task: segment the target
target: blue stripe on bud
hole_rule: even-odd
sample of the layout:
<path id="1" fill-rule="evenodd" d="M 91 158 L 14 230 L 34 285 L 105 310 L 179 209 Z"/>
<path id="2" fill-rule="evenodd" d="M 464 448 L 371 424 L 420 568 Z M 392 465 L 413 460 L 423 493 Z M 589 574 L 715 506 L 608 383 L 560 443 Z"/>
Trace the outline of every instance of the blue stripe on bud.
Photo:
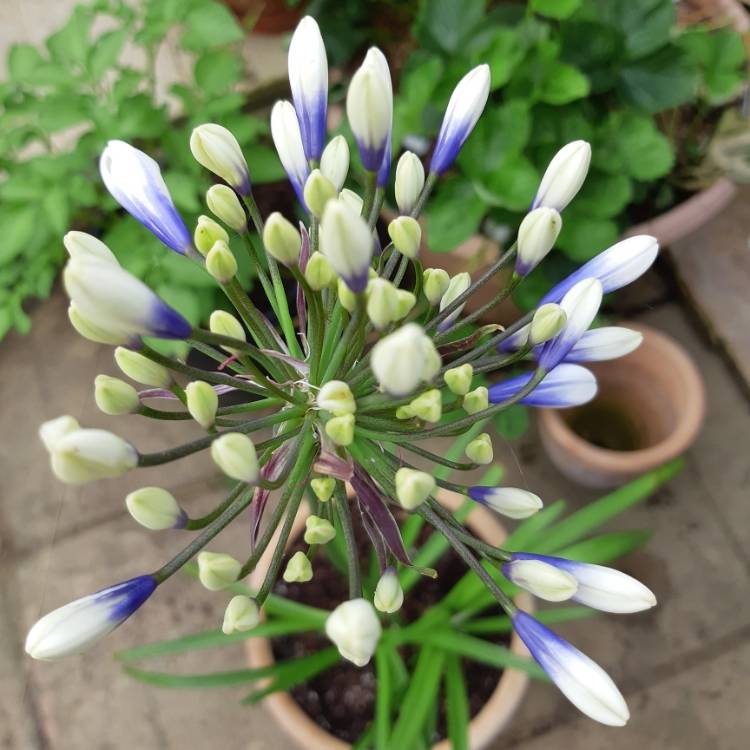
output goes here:
<path id="1" fill-rule="evenodd" d="M 137 610 L 150 596 L 157 587 L 157 583 L 154 577 L 150 575 L 142 575 L 92 594 L 96 603 L 108 606 L 108 616 L 111 621 L 120 624 Z"/>

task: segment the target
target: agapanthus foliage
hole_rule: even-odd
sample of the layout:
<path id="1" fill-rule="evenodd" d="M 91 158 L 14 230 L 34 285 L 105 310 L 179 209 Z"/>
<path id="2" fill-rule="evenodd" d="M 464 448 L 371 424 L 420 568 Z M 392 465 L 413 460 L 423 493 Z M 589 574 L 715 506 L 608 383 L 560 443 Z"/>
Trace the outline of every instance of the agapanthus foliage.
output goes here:
<path id="1" fill-rule="evenodd" d="M 73 485 L 182 459 L 207 449 L 218 468 L 236 483 L 226 499 L 205 517 L 191 518 L 166 488 L 143 487 L 125 498 L 132 517 L 146 528 L 195 534 L 183 551 L 160 568 L 71 603 L 42 618 L 29 633 L 26 650 L 35 658 L 50 659 L 78 652 L 125 620 L 196 555 L 200 581 L 211 591 L 223 590 L 252 572 L 270 544 L 273 549 L 265 579 L 253 596 L 234 596 L 225 610 L 224 633 L 253 629 L 276 580 L 304 582 L 314 577 L 314 551 L 342 532 L 348 552 L 349 599 L 332 611 L 325 629 L 343 657 L 361 666 L 370 660 L 381 633 L 380 614 L 398 611 L 404 599 L 395 570 L 412 564 L 393 511 L 419 514 L 440 533 L 487 587 L 543 669 L 577 707 L 604 724 L 625 724 L 629 712 L 617 688 L 597 665 L 514 604 L 485 566 L 489 563 L 508 580 L 547 600 L 572 599 L 609 612 L 635 612 L 656 604 L 650 590 L 620 572 L 552 557 L 505 551 L 481 542 L 435 500 L 438 487 L 457 492 L 512 519 L 526 518 L 543 507 L 540 498 L 527 489 L 463 484 L 435 478 L 429 465 L 465 472 L 493 462 L 493 444 L 480 425 L 513 404 L 565 408 L 586 402 L 596 394 L 596 378 L 581 362 L 619 357 L 639 345 L 638 333 L 612 327 L 589 330 L 605 294 L 633 281 L 652 264 L 659 248 L 651 236 L 630 237 L 602 253 L 549 292 L 535 310 L 510 327 L 476 325 L 552 250 L 562 224 L 561 214 L 583 184 L 591 155 L 588 142 L 566 144 L 549 165 L 515 243 L 477 278 L 422 267 L 420 214 L 438 178 L 450 168 L 486 105 L 491 69 L 483 64 L 464 75 L 450 99 L 428 169 L 410 151 L 401 155 L 395 167 L 395 201 L 401 214 L 387 225 L 388 243 L 375 232 L 391 170 L 392 84 L 386 57 L 373 47 L 351 80 L 345 106 L 361 163 L 349 183 L 363 186 L 362 194 L 344 187 L 350 172 L 350 147 L 341 135 L 326 143 L 328 74 L 325 47 L 314 19 L 302 19 L 288 53 L 292 102 L 277 102 L 271 114 L 271 134 L 306 220 L 298 224 L 276 211 L 262 218 L 252 192 L 252 172 L 231 132 L 216 123 L 197 127 L 189 143 L 196 160 L 223 181 L 209 189 L 206 202 L 218 221 L 203 215 L 191 235 L 175 207 L 154 159 L 127 143 L 112 141 L 101 156 L 102 179 L 120 205 L 188 263 L 198 263 L 220 286 L 236 312 L 214 311 L 208 329 L 196 328 L 118 264 L 108 247 L 90 235 L 71 231 L 64 240 L 71 257 L 64 272 L 71 324 L 87 339 L 114 346 L 117 366 L 144 390 L 104 374 L 96 378 L 95 401 L 106 414 L 196 421 L 206 435 L 157 453 L 144 453 L 111 432 L 82 427 L 69 415 L 46 422 L 40 431 L 56 477 Z M 352 517 L 358 515 L 379 561 L 382 575 L 372 602 L 363 596 Z M 204 370 L 158 352 L 148 340 L 153 337 L 183 340 L 221 365 Z M 237 234 L 255 269 L 266 303 L 260 304 L 239 285 L 229 231 Z M 231 555 L 207 548 L 218 533 L 249 510 L 248 548 Z M 286 557 L 285 548 L 297 512 L 306 494 L 313 509 L 303 534 L 309 550 Z M 468 314 L 463 308 L 479 287 L 499 277 L 508 280 L 490 302 Z M 472 431 L 462 461 L 447 458 L 439 440 Z M 221 405 L 228 391 L 243 397 L 240 404 Z M 181 403 L 182 410 L 158 408 L 165 398 Z"/>

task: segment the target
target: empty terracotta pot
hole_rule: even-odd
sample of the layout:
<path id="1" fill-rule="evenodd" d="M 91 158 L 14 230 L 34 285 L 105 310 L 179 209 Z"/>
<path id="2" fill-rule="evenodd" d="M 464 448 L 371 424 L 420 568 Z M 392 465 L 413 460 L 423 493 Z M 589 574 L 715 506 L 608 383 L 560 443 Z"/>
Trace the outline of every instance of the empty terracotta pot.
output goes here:
<path id="1" fill-rule="evenodd" d="M 541 440 L 551 460 L 562 473 L 582 485 L 598 488 L 618 486 L 682 454 L 697 437 L 705 412 L 705 390 L 700 374 L 691 359 L 675 341 L 664 333 L 639 323 L 625 323 L 627 327 L 641 332 L 644 337 L 641 347 L 625 357 L 607 362 L 586 364 L 597 376 L 599 388 L 596 398 L 584 406 L 563 410 L 545 409 L 537 412 Z"/>

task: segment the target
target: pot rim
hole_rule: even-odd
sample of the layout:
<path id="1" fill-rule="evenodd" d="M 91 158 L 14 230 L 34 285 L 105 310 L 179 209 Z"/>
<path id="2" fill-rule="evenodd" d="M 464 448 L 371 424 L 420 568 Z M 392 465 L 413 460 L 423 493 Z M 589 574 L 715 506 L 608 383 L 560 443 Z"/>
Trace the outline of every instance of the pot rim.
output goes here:
<path id="1" fill-rule="evenodd" d="M 469 724 L 469 739 L 471 750 L 482 750 L 497 736 L 508 723 L 520 704 L 529 683 L 528 673 L 506 668 L 488 700 Z M 302 710 L 287 691 L 271 693 L 263 699 L 262 704 L 273 715 L 283 732 L 305 750 L 350 750 L 351 745 L 337 738 L 320 727 Z M 496 515 L 476 504 L 467 517 L 466 524 L 486 543 L 500 545 L 508 535 Z M 272 664 L 274 660 L 270 639 L 258 637 L 245 640 L 245 648 L 251 665 L 259 667 Z M 455 510 L 466 500 L 463 496 L 440 489 L 435 496 L 448 509 Z M 270 560 L 270 555 L 264 554 L 249 580 L 252 587 L 260 583 Z M 528 612 L 534 612 L 533 598 L 525 592 L 519 592 L 514 598 L 515 605 Z M 509 648 L 516 655 L 529 657 L 529 652 L 517 634 L 513 630 Z M 308 511 L 303 504 L 295 519 L 290 540 L 301 534 Z M 434 745 L 431 750 L 450 750 L 450 742 L 446 739 Z M 273 541 L 265 552 L 273 552 Z"/>
<path id="2" fill-rule="evenodd" d="M 684 389 L 688 394 L 684 408 L 677 410 L 678 420 L 668 436 L 654 445 L 645 448 L 629 451 L 619 451 L 600 447 L 589 442 L 573 431 L 557 409 L 538 409 L 540 427 L 557 445 L 564 444 L 568 452 L 577 453 L 577 458 L 601 469 L 612 470 L 625 473 L 639 472 L 666 462 L 680 455 L 693 441 L 701 428 L 706 409 L 704 384 L 696 365 L 679 344 L 666 334 L 645 324 L 625 321 L 624 326 L 642 333 L 645 339 L 663 350 L 670 365 L 679 370 Z M 627 362 L 627 356 L 622 359 Z"/>

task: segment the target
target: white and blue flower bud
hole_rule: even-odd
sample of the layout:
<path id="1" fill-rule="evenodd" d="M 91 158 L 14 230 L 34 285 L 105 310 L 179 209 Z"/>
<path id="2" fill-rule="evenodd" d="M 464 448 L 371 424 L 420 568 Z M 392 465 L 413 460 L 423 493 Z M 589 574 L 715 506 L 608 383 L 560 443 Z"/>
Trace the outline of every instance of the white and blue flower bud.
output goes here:
<path id="1" fill-rule="evenodd" d="M 68 414 L 46 421 L 39 427 L 38 434 L 47 451 L 51 453 L 57 443 L 61 439 L 67 435 L 81 429 L 80 425 L 76 419 Z"/>
<path id="2" fill-rule="evenodd" d="M 212 333 L 230 337 L 242 341 L 246 341 L 246 334 L 241 322 L 232 314 L 223 310 L 217 310 L 212 312 L 209 318 L 209 328 Z M 228 352 L 234 354 L 239 353 L 240 350 L 232 347 L 222 346 Z"/>
<path id="3" fill-rule="evenodd" d="M 347 93 L 346 108 L 348 120 L 358 145 L 363 166 L 368 171 L 377 173 L 381 168 L 391 132 L 393 103 L 391 78 L 387 62 L 381 51 L 374 47 L 369 49 L 363 63 L 353 76 Z"/>
<path id="4" fill-rule="evenodd" d="M 562 212 L 579 191 L 587 175 L 591 158 L 591 147 L 589 143 L 581 139 L 567 144 L 556 153 L 546 170 L 531 206 L 531 210 L 541 207 L 547 207 Z"/>
<path id="5" fill-rule="evenodd" d="M 364 203 L 362 197 L 352 190 L 346 188 L 341 190 L 338 197 L 344 203 L 356 214 L 361 215 Z"/>
<path id="6" fill-rule="evenodd" d="M 305 184 L 303 193 L 305 202 L 310 213 L 318 219 L 322 217 L 325 207 L 329 200 L 336 198 L 337 194 L 336 187 L 328 178 L 324 176 L 320 169 L 314 169 L 309 175 Z"/>
<path id="7" fill-rule="evenodd" d="M 236 582 L 241 570 L 241 563 L 231 556 L 224 553 L 214 553 L 207 551 L 201 551 L 197 557 L 199 579 L 202 585 L 210 591 L 219 591 L 224 589 Z"/>
<path id="8" fill-rule="evenodd" d="M 595 278 L 588 278 L 581 281 L 568 291 L 561 301 L 560 306 L 566 315 L 566 322 L 559 334 L 544 344 L 538 358 L 539 366 L 548 372 L 564 360 L 567 354 L 583 335 L 591 324 L 599 309 L 602 299 L 602 284 Z"/>
<path id="9" fill-rule="evenodd" d="M 440 300 L 439 310 L 442 311 L 452 303 L 460 296 L 465 293 L 471 284 L 471 278 L 469 272 L 461 272 L 451 278 L 447 289 Z M 438 326 L 439 331 L 446 331 L 458 317 L 466 304 L 463 303 L 446 317 Z"/>
<path id="10" fill-rule="evenodd" d="M 91 257 L 119 266 L 119 263 L 114 255 L 104 242 L 93 236 L 87 233 L 78 231 L 68 231 L 63 238 L 63 243 L 71 258 L 80 256 Z"/>
<path id="11" fill-rule="evenodd" d="M 325 425 L 325 431 L 328 437 L 337 445 L 341 447 L 347 447 L 353 442 L 354 436 L 355 419 L 354 414 L 349 413 L 329 419 Z"/>
<path id="12" fill-rule="evenodd" d="M 421 228 L 419 222 L 415 219 L 409 216 L 400 216 L 390 222 L 387 230 L 396 250 L 408 258 L 413 259 L 418 256 L 421 242 Z"/>
<path id="13" fill-rule="evenodd" d="M 373 602 L 376 609 L 381 612 L 391 614 L 399 610 L 402 606 L 404 599 L 404 593 L 395 569 L 388 567 L 381 576 L 378 582 L 374 593 Z"/>
<path id="14" fill-rule="evenodd" d="M 80 429 L 69 433 L 55 441 L 50 453 L 52 471 L 58 479 L 69 484 L 80 484 L 99 479 L 118 477 L 137 466 L 138 454 L 135 448 L 128 442 L 108 431 L 97 429 Z"/>
<path id="15" fill-rule="evenodd" d="M 68 261 L 63 274 L 64 286 L 75 308 L 75 316 L 90 323 L 112 342 L 129 343 L 144 335 L 162 338 L 185 339 L 193 329 L 188 321 L 151 291 L 145 284 L 120 267 L 100 260 L 79 256 Z"/>
<path id="16" fill-rule="evenodd" d="M 307 160 L 317 161 L 321 159 L 326 131 L 328 85 L 328 67 L 325 46 L 317 22 L 310 16 L 305 16 L 297 26 L 291 40 L 288 53 L 288 72 L 291 91 L 304 149 Z"/>
<path id="17" fill-rule="evenodd" d="M 149 530 L 164 530 L 174 528 L 183 528 L 187 520 L 187 515 L 170 492 L 160 487 L 150 486 L 138 489 L 128 494 L 125 499 L 127 509 L 135 521 Z"/>
<path id="18" fill-rule="evenodd" d="M 336 537 L 336 531 L 332 524 L 326 519 L 313 515 L 309 515 L 305 522 L 306 528 L 304 535 L 304 541 L 308 544 L 315 544 L 319 545 L 326 544 Z"/>
<path id="19" fill-rule="evenodd" d="M 412 415 L 431 423 L 437 423 L 440 419 L 442 415 L 442 400 L 441 391 L 435 388 L 427 391 L 421 394 L 410 402 L 408 406 Z"/>
<path id="20" fill-rule="evenodd" d="M 365 666 L 373 656 L 382 632 L 379 620 L 372 604 L 365 599 L 359 598 L 344 602 L 336 607 L 326 620 L 325 631 L 328 638 L 336 645 L 341 656 L 359 667 Z"/>
<path id="21" fill-rule="evenodd" d="M 185 389 L 187 410 L 199 425 L 205 429 L 212 427 L 215 423 L 218 406 L 218 395 L 212 386 L 208 382 L 198 380 L 188 383 Z"/>
<path id="22" fill-rule="evenodd" d="M 377 172 L 376 179 L 376 186 L 379 188 L 385 189 L 387 186 L 390 174 L 392 157 L 392 132 L 389 132 L 382 162 L 380 167 Z"/>
<path id="23" fill-rule="evenodd" d="M 234 190 L 227 185 L 217 184 L 210 187 L 206 194 L 206 203 L 210 211 L 222 221 L 235 231 L 239 233 L 245 232 L 247 228 L 247 217 L 238 197 Z"/>
<path id="24" fill-rule="evenodd" d="M 140 401 L 137 390 L 131 385 L 118 378 L 100 374 L 95 379 L 95 401 L 99 409 L 106 414 L 116 416 L 133 413 L 139 409 Z"/>
<path id="25" fill-rule="evenodd" d="M 195 247 L 203 256 L 207 255 L 217 241 L 222 241 L 229 244 L 229 236 L 225 229 L 214 220 L 207 216 L 201 215 L 199 217 L 193 237 Z"/>
<path id="26" fill-rule="evenodd" d="M 407 467 L 403 467 L 397 470 L 394 478 L 397 498 L 402 507 L 409 511 L 413 511 L 428 499 L 436 490 L 436 481 L 433 475 Z"/>
<path id="27" fill-rule="evenodd" d="M 402 215 L 409 215 L 415 207 L 424 186 L 425 180 L 424 166 L 418 156 L 410 151 L 406 151 L 398 160 L 395 173 L 395 196 L 397 205 Z"/>
<path id="28" fill-rule="evenodd" d="M 304 197 L 303 192 L 305 183 L 309 174 L 309 168 L 303 145 L 299 124 L 293 105 L 287 101 L 278 101 L 274 106 L 271 113 L 271 133 L 273 141 L 281 162 L 300 202 L 304 205 Z"/>
<path id="29" fill-rule="evenodd" d="M 399 397 L 410 395 L 422 382 L 428 382 L 436 375 L 440 368 L 440 357 L 435 348 L 433 342 L 416 323 L 407 323 L 392 333 L 379 340 L 372 349 L 371 368 L 381 388 L 392 395 Z"/>
<path id="30" fill-rule="evenodd" d="M 608 326 L 599 328 L 587 330 L 565 356 L 565 362 L 581 362 L 602 361 L 615 359 L 625 356 L 639 347 L 643 339 L 643 335 L 639 332 L 624 327 Z"/>
<path id="31" fill-rule="evenodd" d="M 541 207 L 529 212 L 524 218 L 519 228 L 517 242 L 517 255 L 515 265 L 515 271 L 518 276 L 524 277 L 533 270 L 546 256 L 554 246 L 562 227 L 562 220 L 559 213 L 553 208 Z"/>
<path id="32" fill-rule="evenodd" d="M 465 411 L 470 415 L 483 411 L 488 408 L 489 403 L 488 394 L 488 389 L 484 386 L 480 386 L 475 389 L 464 396 L 462 404 Z"/>
<path id="33" fill-rule="evenodd" d="M 83 315 L 73 302 L 70 302 L 68 309 L 68 317 L 71 324 L 76 331 L 80 335 L 85 338 L 96 343 L 112 345 L 121 345 L 138 346 L 140 343 L 140 336 L 127 331 L 118 331 L 111 328 L 104 328 L 97 325 Z"/>
<path id="34" fill-rule="evenodd" d="M 316 397 L 316 403 L 319 408 L 332 413 L 335 416 L 342 416 L 348 414 L 352 414 L 356 412 L 356 403 L 350 387 L 346 382 L 337 380 L 332 380 L 325 383 L 320 389 Z"/>
<path id="35" fill-rule="evenodd" d="M 236 274 L 238 269 L 238 265 L 235 257 L 228 245 L 224 241 L 218 240 L 205 257 L 205 267 L 207 272 L 220 284 L 227 284 L 232 281 Z"/>
<path id="36" fill-rule="evenodd" d="M 519 404 L 544 408 L 568 408 L 584 404 L 594 398 L 597 392 L 596 378 L 590 370 L 578 365 L 563 363 L 558 365 L 527 395 L 520 399 Z M 494 404 L 503 403 L 514 397 L 520 390 L 526 386 L 532 377 L 531 372 L 509 378 L 494 385 L 489 388 L 489 401 Z"/>
<path id="37" fill-rule="evenodd" d="M 516 565 L 523 563 L 535 562 L 552 567 L 569 575 L 576 581 L 577 587 L 572 599 L 586 606 L 606 612 L 621 614 L 639 612 L 652 608 L 657 604 L 656 597 L 650 589 L 634 578 L 618 570 L 599 565 L 580 562 L 558 557 L 517 552 L 512 555 L 511 562 L 505 565 Z"/>
<path id="38" fill-rule="evenodd" d="M 33 659 L 52 660 L 79 653 L 110 633 L 130 616 L 150 597 L 158 584 L 152 575 L 142 575 L 112 586 L 67 604 L 45 615 L 32 626 L 26 638 L 25 650 Z"/>
<path id="39" fill-rule="evenodd" d="M 335 479 L 332 477 L 318 477 L 311 480 L 310 483 L 312 489 L 315 495 L 320 502 L 324 503 L 329 501 L 335 488 Z"/>
<path id="40" fill-rule="evenodd" d="M 242 195 L 249 195 L 251 188 L 247 163 L 236 138 L 226 127 L 213 123 L 208 123 L 196 127 L 192 132 L 190 140 L 190 148 L 193 156 L 197 162 L 224 181 Z"/>
<path id="41" fill-rule="evenodd" d="M 290 583 L 304 583 L 310 581 L 313 576 L 312 566 L 308 558 L 305 553 L 301 551 L 296 551 L 288 561 L 282 577 L 285 582 Z"/>
<path id="42" fill-rule="evenodd" d="M 213 461 L 226 475 L 234 479 L 251 484 L 257 483 L 259 475 L 259 467 L 255 447 L 252 441 L 246 434 L 236 433 L 224 433 L 211 443 L 210 453 Z"/>
<path id="43" fill-rule="evenodd" d="M 544 506 L 541 500 L 536 494 L 523 489 L 511 487 L 494 487 L 474 486 L 469 488 L 468 494 L 475 501 L 490 508 L 500 514 L 513 519 L 524 519 L 538 512 Z"/>
<path id="44" fill-rule="evenodd" d="M 534 658 L 558 688 L 582 713 L 603 724 L 614 726 L 624 726 L 629 718 L 629 711 L 622 695 L 608 674 L 595 662 L 525 612 L 518 610 L 512 618 L 514 628 Z"/>
<path id="45" fill-rule="evenodd" d="M 263 243 L 268 253 L 279 262 L 288 267 L 296 266 L 299 260 L 302 243 L 302 239 L 296 227 L 279 212 L 273 212 L 266 219 L 263 232 Z"/>
<path id="46" fill-rule="evenodd" d="M 327 202 L 320 224 L 320 249 L 334 270 L 345 282 L 351 291 L 357 293 L 365 292 L 373 249 L 373 239 L 366 221 L 340 200 L 334 199 Z"/>
<path id="47" fill-rule="evenodd" d="M 226 636 L 236 632 L 246 632 L 251 630 L 257 626 L 260 620 L 260 613 L 259 608 L 255 600 L 245 595 L 240 594 L 233 597 L 228 604 L 226 608 L 222 624 L 222 631 Z"/>
<path id="48" fill-rule="evenodd" d="M 335 186 L 336 191 L 341 191 L 346 180 L 349 168 L 350 158 L 349 146 L 345 138 L 341 135 L 336 135 L 328 144 L 324 150 L 320 162 L 320 170 L 325 177 Z"/>
<path id="49" fill-rule="evenodd" d="M 378 330 L 382 330 L 398 318 L 399 304 L 397 289 L 391 282 L 382 278 L 375 278 L 370 281 L 366 288 L 366 311 L 369 319 Z"/>
<path id="50" fill-rule="evenodd" d="M 309 258 L 304 274 L 306 281 L 315 292 L 330 287 L 337 279 L 335 272 L 326 258 L 321 252 L 316 251 Z"/>
<path id="51" fill-rule="evenodd" d="M 482 113 L 488 99 L 490 87 L 490 69 L 488 65 L 482 64 L 471 70 L 459 81 L 450 98 L 441 126 L 430 164 L 430 172 L 441 175 L 451 166 Z"/>
<path id="52" fill-rule="evenodd" d="M 494 457 L 494 451 L 489 433 L 482 433 L 469 443 L 465 449 L 465 455 L 474 463 L 481 465 L 486 465 L 492 462 Z"/>
<path id="53" fill-rule="evenodd" d="M 502 569 L 503 573 L 507 579 L 537 597 L 547 601 L 558 602 L 569 600 L 574 596 L 578 588 L 577 581 L 573 576 L 561 569 L 540 560 L 518 558 L 514 555 L 511 561 L 503 564 Z"/>
<path id="54" fill-rule="evenodd" d="M 122 372 L 136 382 L 156 388 L 166 389 L 172 385 L 172 378 L 167 368 L 134 351 L 119 346 L 114 353 L 114 360 Z"/>
<path id="55" fill-rule="evenodd" d="M 471 386 L 471 382 L 473 377 L 473 366 L 467 363 L 456 367 L 448 369 L 444 374 L 444 380 L 450 391 L 454 394 L 464 396 L 468 393 Z"/>
<path id="56" fill-rule="evenodd" d="M 451 280 L 449 274 L 443 268 L 426 268 L 423 274 L 423 291 L 427 299 L 432 306 L 437 305 L 441 300 L 448 289 Z"/>
<path id="57" fill-rule="evenodd" d="M 123 141 L 113 140 L 108 142 L 100 158 L 99 166 L 101 176 L 108 191 L 123 208 L 148 229 L 162 242 L 179 254 L 185 254 L 193 250 L 190 234 L 183 220 L 177 211 L 156 161 L 141 151 Z"/>
<path id="58" fill-rule="evenodd" d="M 621 241 L 596 256 L 550 290 L 539 303 L 560 302 L 566 293 L 581 280 L 588 278 L 596 278 L 601 282 L 604 295 L 615 291 L 637 279 L 652 265 L 658 253 L 659 247 L 657 238 L 647 235 L 637 235 Z"/>
<path id="59" fill-rule="evenodd" d="M 547 342 L 559 334 L 564 327 L 567 321 L 567 314 L 561 306 L 555 303 L 548 303 L 537 308 L 528 329 L 528 335 L 527 339 L 528 343 L 531 347 L 537 346 Z"/>

